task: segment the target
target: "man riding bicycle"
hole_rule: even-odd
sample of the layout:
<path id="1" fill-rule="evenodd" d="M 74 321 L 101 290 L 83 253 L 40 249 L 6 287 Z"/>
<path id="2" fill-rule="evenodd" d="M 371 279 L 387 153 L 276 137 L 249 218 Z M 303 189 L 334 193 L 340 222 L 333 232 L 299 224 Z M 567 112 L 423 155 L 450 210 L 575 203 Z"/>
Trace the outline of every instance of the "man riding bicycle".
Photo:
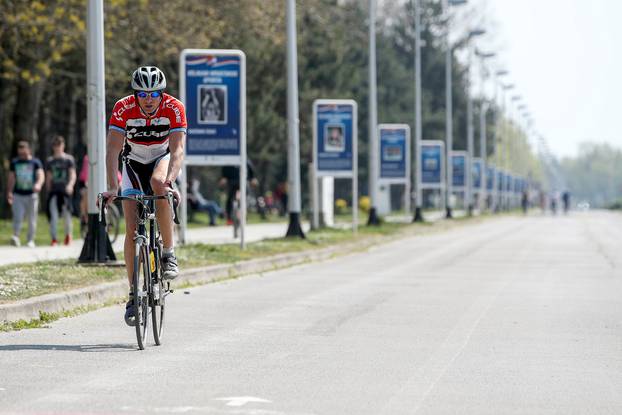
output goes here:
<path id="1" fill-rule="evenodd" d="M 144 194 L 164 195 L 171 191 L 174 198 L 179 201 L 179 193 L 172 187 L 181 169 L 184 156 L 184 147 L 187 125 L 184 105 L 174 97 L 165 93 L 166 79 L 161 70 L 153 66 L 141 66 L 133 72 L 131 82 L 133 94 L 121 99 L 115 104 L 109 124 L 106 159 L 108 190 L 103 196 L 107 203 L 118 195 L 118 183 L 117 178 L 119 154 L 122 154 L 122 170 L 121 195 L 126 197 Z M 170 280 L 176 278 L 179 272 L 174 250 L 174 240 L 173 219 L 170 203 L 166 200 L 156 200 L 156 218 L 163 242 L 162 267 L 163 279 Z M 132 280 L 135 250 L 133 239 L 136 228 L 136 202 L 124 200 L 123 205 L 126 227 L 124 255 L 130 288 L 130 297 L 126 305 L 125 320 L 128 325 L 134 325 Z"/>

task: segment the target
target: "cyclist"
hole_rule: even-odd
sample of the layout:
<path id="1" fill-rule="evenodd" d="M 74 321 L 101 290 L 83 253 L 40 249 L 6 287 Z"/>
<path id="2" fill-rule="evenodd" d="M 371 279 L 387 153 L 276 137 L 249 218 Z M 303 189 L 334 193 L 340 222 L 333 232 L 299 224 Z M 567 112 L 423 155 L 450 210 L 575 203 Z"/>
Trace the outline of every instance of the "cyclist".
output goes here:
<path id="1" fill-rule="evenodd" d="M 174 97 L 164 92 L 166 80 L 162 71 L 154 66 L 141 66 L 132 73 L 131 84 L 133 94 L 121 99 L 115 104 L 110 120 L 107 141 L 107 158 L 106 156 L 108 191 L 103 194 L 107 204 L 117 195 L 118 189 L 117 175 L 119 154 L 122 153 L 122 173 L 121 192 L 122 196 L 149 194 L 161 195 L 172 192 L 175 199 L 179 202 L 179 193 L 172 187 L 182 167 L 187 124 L 184 105 Z M 179 272 L 174 250 L 173 218 L 168 200 L 158 200 L 156 212 L 157 220 L 163 242 L 162 267 L 162 278 L 169 280 L 176 278 Z M 127 273 L 130 284 L 130 297 L 126 305 L 125 318 L 126 323 L 131 326 L 135 325 L 132 307 L 133 303 L 131 286 L 132 282 L 134 250 L 133 236 L 136 229 L 136 203 L 129 201 L 123 201 L 123 208 L 126 224 L 124 252 Z"/>

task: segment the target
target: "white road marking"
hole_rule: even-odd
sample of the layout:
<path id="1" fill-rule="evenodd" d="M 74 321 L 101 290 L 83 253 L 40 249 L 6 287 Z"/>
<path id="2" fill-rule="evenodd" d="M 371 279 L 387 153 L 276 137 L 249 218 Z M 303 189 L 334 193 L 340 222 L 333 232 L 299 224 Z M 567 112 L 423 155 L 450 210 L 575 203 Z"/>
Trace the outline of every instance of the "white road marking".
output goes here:
<path id="1" fill-rule="evenodd" d="M 244 406 L 249 403 L 271 403 L 271 401 L 261 398 L 245 396 L 243 397 L 231 397 L 219 398 L 213 399 L 219 401 L 228 401 L 227 406 L 238 407 Z"/>

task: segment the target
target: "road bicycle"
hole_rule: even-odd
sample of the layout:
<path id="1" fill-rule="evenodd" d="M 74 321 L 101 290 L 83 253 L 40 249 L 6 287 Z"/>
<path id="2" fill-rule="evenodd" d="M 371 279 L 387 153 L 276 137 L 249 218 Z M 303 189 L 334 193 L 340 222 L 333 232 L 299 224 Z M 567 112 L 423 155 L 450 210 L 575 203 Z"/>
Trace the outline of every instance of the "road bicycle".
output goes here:
<path id="1" fill-rule="evenodd" d="M 141 351 L 145 348 L 149 323 L 151 321 L 154 340 L 156 345 L 161 345 L 164 330 L 166 297 L 173 293 L 169 282 L 162 279 L 161 258 L 163 247 L 161 236 L 156 222 L 156 200 L 167 200 L 172 208 L 175 223 L 179 224 L 176 210 L 176 204 L 173 200 L 173 196 L 170 192 L 163 196 L 144 195 L 138 195 L 130 197 L 115 196 L 115 200 L 127 200 L 137 203 L 136 216 L 136 229 L 133 239 L 135 246 L 134 268 L 132 278 L 132 292 L 134 300 L 133 308 L 135 320 L 135 328 L 138 346 Z M 102 193 L 98 197 L 100 209 L 99 216 L 100 221 L 104 220 L 105 212 Z"/>

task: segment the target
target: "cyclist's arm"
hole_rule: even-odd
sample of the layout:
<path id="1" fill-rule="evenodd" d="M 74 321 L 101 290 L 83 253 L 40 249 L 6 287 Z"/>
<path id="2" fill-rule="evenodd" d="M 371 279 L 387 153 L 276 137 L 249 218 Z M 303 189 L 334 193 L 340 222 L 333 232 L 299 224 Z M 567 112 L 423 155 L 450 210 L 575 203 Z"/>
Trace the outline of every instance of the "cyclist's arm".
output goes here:
<path id="1" fill-rule="evenodd" d="M 170 134 L 169 139 L 170 160 L 166 179 L 164 183 L 174 183 L 182 167 L 184 155 L 185 141 L 186 133 L 182 131 L 175 131 Z"/>
<path id="2" fill-rule="evenodd" d="M 107 137 L 107 147 L 106 158 L 107 176 L 108 190 L 113 193 L 117 192 L 119 187 L 118 180 L 118 161 L 119 155 L 123 148 L 124 142 L 124 135 L 119 131 L 113 129 L 109 129 Z"/>

